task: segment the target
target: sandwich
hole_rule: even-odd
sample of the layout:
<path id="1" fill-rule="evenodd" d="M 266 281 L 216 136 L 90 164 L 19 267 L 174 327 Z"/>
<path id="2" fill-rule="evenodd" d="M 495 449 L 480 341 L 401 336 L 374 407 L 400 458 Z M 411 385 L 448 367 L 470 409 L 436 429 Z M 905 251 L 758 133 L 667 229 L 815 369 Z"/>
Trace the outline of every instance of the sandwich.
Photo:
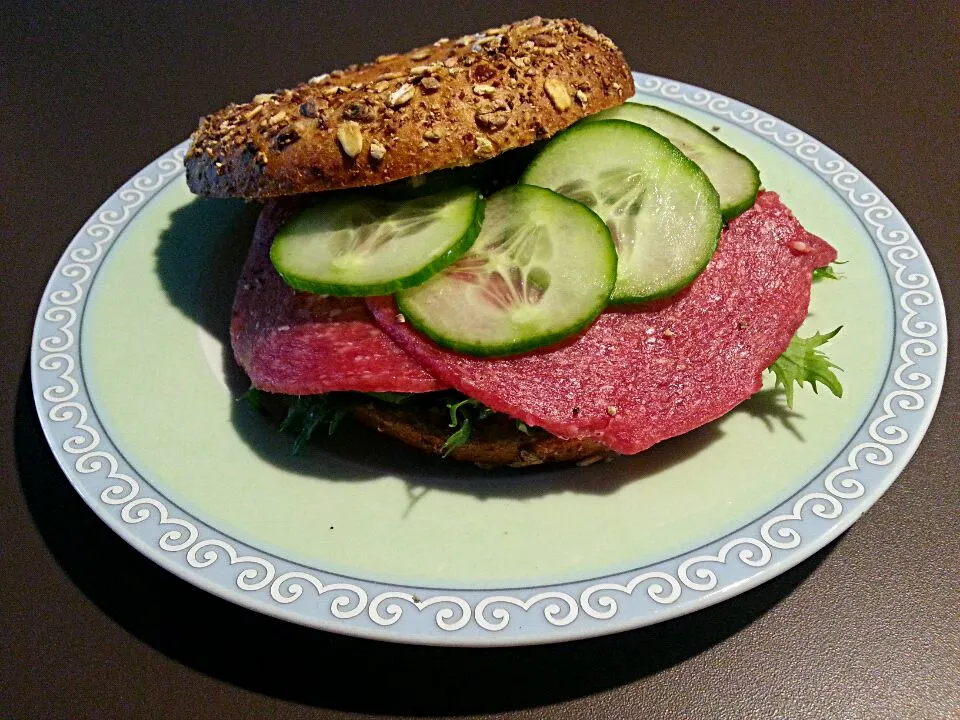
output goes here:
<path id="1" fill-rule="evenodd" d="M 188 186 L 198 195 L 264 203 L 236 293 L 231 321 L 233 355 L 251 380 L 250 400 L 282 410 L 300 445 L 320 427 L 331 431 L 346 416 L 427 452 L 487 466 L 524 466 L 550 462 L 588 462 L 636 453 L 722 416 L 760 389 L 762 372 L 771 368 L 792 399 L 793 383 L 823 384 L 839 396 L 840 384 L 819 347 L 833 335 L 794 336 L 807 313 L 812 279 L 837 259 L 832 246 L 806 231 L 775 193 L 760 189 L 759 173 L 749 160 L 688 121 L 662 109 L 629 103 L 634 81 L 621 53 L 610 39 L 579 21 L 533 18 L 314 77 L 291 89 L 261 95 L 203 118 L 185 159 Z"/>

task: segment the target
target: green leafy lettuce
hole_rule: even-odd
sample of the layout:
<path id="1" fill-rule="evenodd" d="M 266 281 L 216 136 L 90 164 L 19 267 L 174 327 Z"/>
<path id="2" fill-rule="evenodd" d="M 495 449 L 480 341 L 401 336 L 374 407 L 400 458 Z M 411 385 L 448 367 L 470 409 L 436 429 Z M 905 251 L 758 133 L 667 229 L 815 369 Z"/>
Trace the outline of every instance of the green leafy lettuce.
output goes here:
<path id="1" fill-rule="evenodd" d="M 469 398 L 447 402 L 447 409 L 449 416 L 449 427 L 454 429 L 447 439 L 442 447 L 442 454 L 444 458 L 457 448 L 465 444 L 470 438 L 474 425 L 479 421 L 491 415 L 494 411 L 482 405 L 479 401 Z"/>
<path id="2" fill-rule="evenodd" d="M 258 412 L 262 410 L 263 396 L 264 392 L 252 386 L 238 398 L 238 401 L 246 401 L 251 409 Z"/>
<path id="3" fill-rule="evenodd" d="M 318 427 L 325 426 L 329 435 L 333 435 L 337 427 L 350 408 L 347 405 L 339 401 L 335 395 L 297 396 L 290 406 L 285 417 L 280 426 L 280 431 L 295 433 L 296 437 L 292 451 L 294 455 L 299 454 L 308 443 Z"/>
<path id="4" fill-rule="evenodd" d="M 816 394 L 818 383 L 823 383 L 837 398 L 842 397 L 842 386 L 833 369 L 843 370 L 831 361 L 819 348 L 838 334 L 841 326 L 826 334 L 817 333 L 806 339 L 797 334 L 791 340 L 787 350 L 767 369 L 775 374 L 777 387 L 783 386 L 788 407 L 793 408 L 794 383 L 802 388 L 805 383 L 809 383 Z"/>
<path id="5" fill-rule="evenodd" d="M 840 265 L 846 264 L 846 261 L 836 261 L 825 266 L 813 270 L 812 279 L 814 282 L 826 279 L 838 280 L 842 278 L 843 274 L 837 271 L 836 267 Z"/>

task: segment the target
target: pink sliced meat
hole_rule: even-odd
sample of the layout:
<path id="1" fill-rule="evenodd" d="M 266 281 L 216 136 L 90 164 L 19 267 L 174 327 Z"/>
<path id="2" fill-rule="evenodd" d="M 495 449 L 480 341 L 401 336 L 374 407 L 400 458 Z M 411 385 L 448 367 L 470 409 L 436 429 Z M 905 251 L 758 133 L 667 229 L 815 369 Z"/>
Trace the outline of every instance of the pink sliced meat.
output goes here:
<path id="1" fill-rule="evenodd" d="M 722 416 L 761 388 L 761 373 L 780 356 L 807 314 L 812 270 L 836 260 L 834 248 L 805 230 L 774 192 L 762 192 L 753 208 L 730 223 L 708 268 L 682 293 L 662 301 L 604 312 L 591 327 L 562 346 L 517 357 L 483 360 L 440 348 L 397 319 L 394 301 L 388 297 L 367 299 L 377 321 L 396 342 L 440 380 L 492 408 L 564 438 L 593 438 L 620 453 L 635 454 L 665 439 L 680 435 Z"/>
<path id="2" fill-rule="evenodd" d="M 270 392 L 301 395 L 343 390 L 374 392 L 425 392 L 447 388 L 397 346 L 375 323 L 362 298 L 343 298 L 325 297 L 296 291 L 284 283 L 268 258 L 271 241 L 278 228 L 297 208 L 296 201 L 275 201 L 267 204 L 259 217 L 253 241 L 235 296 L 231 325 L 231 339 L 235 356 L 255 387 Z"/>

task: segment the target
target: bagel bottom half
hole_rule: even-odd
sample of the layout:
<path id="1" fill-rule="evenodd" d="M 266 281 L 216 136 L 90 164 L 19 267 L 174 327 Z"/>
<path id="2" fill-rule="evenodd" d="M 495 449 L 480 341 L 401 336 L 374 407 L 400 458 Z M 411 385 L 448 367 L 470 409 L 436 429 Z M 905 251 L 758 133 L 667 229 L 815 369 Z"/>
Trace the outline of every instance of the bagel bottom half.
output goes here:
<path id="1" fill-rule="evenodd" d="M 592 439 L 561 439 L 539 428 L 531 427 L 522 430 L 513 419 L 503 414 L 495 413 L 473 422 L 469 439 L 445 455 L 446 460 L 474 463 L 484 468 L 521 467 L 551 463 L 577 463 L 585 465 L 615 457 L 615 453 Z M 422 399 L 408 403 L 396 404 L 355 393 L 337 393 L 336 407 L 345 410 L 346 416 L 360 424 L 428 454 L 443 456 L 445 443 L 454 431 L 449 424 L 449 410 L 445 402 Z M 260 412 L 279 424 L 295 402 L 295 396 L 260 393 L 255 405 Z"/>
<path id="2" fill-rule="evenodd" d="M 525 431 L 520 430 L 514 420 L 502 414 L 494 414 L 477 422 L 473 428 L 469 440 L 449 453 L 448 458 L 489 467 L 523 467 L 540 464 L 578 461 L 585 464 L 614 456 L 610 450 L 592 439 L 561 439 L 538 428 L 529 428 Z M 352 417 L 367 426 L 430 454 L 442 455 L 444 444 L 452 432 L 444 409 L 430 406 L 397 405 L 360 400 L 350 408 Z"/>

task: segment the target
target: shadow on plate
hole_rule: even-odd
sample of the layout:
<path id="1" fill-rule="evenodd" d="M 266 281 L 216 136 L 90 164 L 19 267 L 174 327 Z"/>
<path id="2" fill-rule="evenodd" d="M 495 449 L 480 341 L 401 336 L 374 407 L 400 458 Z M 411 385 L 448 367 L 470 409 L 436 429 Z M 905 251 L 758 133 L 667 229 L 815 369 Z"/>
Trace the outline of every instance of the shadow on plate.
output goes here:
<path id="1" fill-rule="evenodd" d="M 218 339 L 228 336 L 231 309 L 237 280 L 251 242 L 260 205 L 237 200 L 195 198 L 171 214 L 168 225 L 162 232 L 155 256 L 155 268 L 164 290 L 172 304 Z"/>
<path id="2" fill-rule="evenodd" d="M 661 471 L 708 446 L 723 434 L 711 425 L 664 444 L 640 456 L 584 468 L 528 468 L 493 474 L 469 464 L 446 461 L 416 452 L 401 443 L 355 424 L 344 423 L 335 436 L 312 445 L 302 455 L 292 455 L 292 439 L 277 432 L 276 424 L 254 412 L 245 402 L 236 402 L 230 418 L 240 437 L 264 460 L 284 470 L 331 479 L 354 481 L 378 478 L 390 473 L 407 481 L 412 498 L 433 487 L 480 496 L 532 497 L 552 493 L 572 492 L 606 494 L 614 491 L 623 484 Z M 236 284 L 251 238 L 259 206 L 236 201 L 197 199 L 175 211 L 162 235 L 155 257 L 158 276 L 170 302 L 222 344 L 223 378 L 236 398 L 247 388 L 247 380 L 233 359 L 229 341 L 230 312 Z"/>
<path id="3" fill-rule="evenodd" d="M 797 427 L 795 421 L 802 420 L 804 416 L 795 412 L 787 406 L 785 391 L 781 388 L 770 388 L 757 393 L 737 407 L 733 412 L 743 412 L 755 419 L 762 421 L 769 432 L 775 432 L 781 428 L 789 432 L 802 443 L 805 439 Z"/>
<path id="4" fill-rule="evenodd" d="M 373 479 L 390 475 L 404 480 L 411 492 L 419 494 L 434 488 L 470 494 L 480 498 L 497 497 L 527 498 L 555 493 L 610 494 L 627 483 L 657 474 L 693 456 L 720 438 L 723 433 L 716 425 L 707 425 L 683 436 L 665 442 L 639 455 L 619 458 L 611 462 L 579 467 L 568 464 L 486 470 L 473 465 L 426 455 L 394 439 L 377 433 L 356 423 L 344 421 L 332 437 L 324 437 L 309 446 L 299 455 L 292 455 L 293 437 L 279 432 L 276 421 L 262 416 L 241 403 L 236 403 L 231 419 L 240 437 L 266 462 L 285 470 L 330 481 Z"/>
<path id="5" fill-rule="evenodd" d="M 482 497 L 532 497 L 565 492 L 608 494 L 629 482 L 659 473 L 698 453 L 723 436 L 716 422 L 662 443 L 642 454 L 588 467 L 534 467 L 494 473 L 469 465 L 425 456 L 392 439 L 351 423 L 345 423 L 335 436 L 313 445 L 301 455 L 293 456 L 291 439 L 278 433 L 275 424 L 252 411 L 245 402 L 234 403 L 230 419 L 241 439 L 265 461 L 287 471 L 330 479 L 359 481 L 391 474 L 406 480 L 412 498 L 422 497 L 422 493 L 437 487 Z M 175 306 L 220 342 L 222 349 L 222 374 L 233 396 L 239 396 L 247 387 L 246 378 L 233 359 L 229 341 L 230 311 L 235 288 L 250 241 L 259 206 L 236 201 L 197 199 L 172 213 L 156 254 L 156 270 L 167 296 Z M 774 421 L 800 437 L 791 421 L 800 417 L 786 409 L 779 392 L 764 391 L 739 407 L 774 429 Z"/>
<path id="6" fill-rule="evenodd" d="M 719 422 L 710 423 L 678 437 L 669 439 L 637 455 L 619 457 L 611 462 L 579 467 L 568 464 L 514 468 L 492 471 L 423 454 L 392 438 L 381 435 L 363 426 L 345 421 L 333 436 L 321 438 L 298 455 L 292 453 L 293 437 L 279 433 L 277 422 L 254 411 L 244 402 L 234 404 L 231 420 L 241 439 L 265 461 L 284 470 L 334 481 L 371 479 L 389 475 L 404 479 L 413 498 L 419 499 L 424 492 L 434 488 L 470 494 L 479 498 L 500 497 L 523 498 L 568 492 L 600 495 L 612 493 L 624 485 L 668 470 L 701 452 L 724 436 Z M 790 431 L 799 441 L 804 439 L 793 422 L 804 417 L 787 408 L 783 389 L 767 389 L 758 393 L 735 409 L 761 421 L 769 432 Z"/>
<path id="7" fill-rule="evenodd" d="M 145 558 L 100 521 L 71 487 L 47 445 L 34 409 L 28 367 L 20 380 L 15 417 L 15 447 L 17 467 L 27 506 L 46 544 L 71 581 L 106 614 L 140 640 L 190 668 L 247 689 L 285 700 L 345 711 L 423 716 L 499 712 L 565 701 L 627 684 L 691 658 L 750 625 L 798 587 L 834 549 L 834 543 L 794 568 L 755 589 L 699 612 L 638 630 L 557 645 L 482 650 L 409 646 L 352 638 L 290 624 L 237 606 L 194 587 Z"/>

